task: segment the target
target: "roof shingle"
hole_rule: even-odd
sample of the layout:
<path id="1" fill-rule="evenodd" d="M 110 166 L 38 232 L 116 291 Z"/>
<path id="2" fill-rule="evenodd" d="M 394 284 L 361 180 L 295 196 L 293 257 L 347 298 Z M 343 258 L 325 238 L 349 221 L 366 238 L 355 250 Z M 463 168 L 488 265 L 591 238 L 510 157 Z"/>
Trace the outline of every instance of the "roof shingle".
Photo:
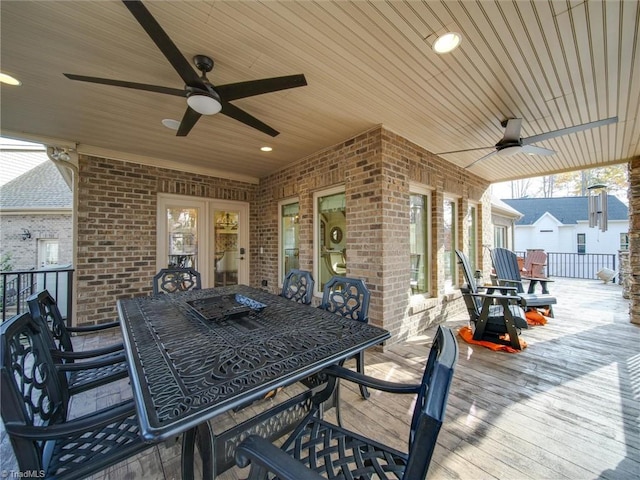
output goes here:
<path id="1" fill-rule="evenodd" d="M 50 161 L 46 161 L 0 187 L 0 208 L 4 209 L 9 208 L 13 209 L 20 208 L 30 209 L 37 208 L 72 208 L 73 194 L 60 174 L 56 166 Z"/>
<path id="2" fill-rule="evenodd" d="M 588 196 L 574 197 L 535 198 L 503 199 L 503 201 L 524 215 L 516 222 L 516 225 L 532 225 L 543 215 L 548 212 L 563 224 L 575 224 L 579 221 L 588 221 Z M 607 195 L 608 220 L 628 220 L 628 207 L 616 197 L 612 195 Z"/>

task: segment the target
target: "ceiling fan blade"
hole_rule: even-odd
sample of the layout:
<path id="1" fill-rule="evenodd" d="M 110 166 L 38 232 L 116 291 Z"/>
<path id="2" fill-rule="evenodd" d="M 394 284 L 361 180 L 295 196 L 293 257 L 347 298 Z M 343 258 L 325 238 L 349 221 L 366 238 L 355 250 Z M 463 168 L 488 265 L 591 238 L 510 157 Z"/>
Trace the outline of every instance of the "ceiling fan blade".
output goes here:
<path id="1" fill-rule="evenodd" d="M 454 151 L 440 152 L 434 154 L 439 155 L 450 154 L 467 152 L 472 151 L 484 150 L 494 148 L 494 146 L 488 146 L 486 147 L 481 147 L 466 149 Z"/>
<path id="2" fill-rule="evenodd" d="M 504 134 L 501 142 L 516 141 L 520 140 L 522 118 L 512 118 L 507 120 Z"/>
<path id="3" fill-rule="evenodd" d="M 277 136 L 279 132 L 264 123 L 241 109 L 229 103 L 223 101 L 221 113 L 222 113 L 241 122 L 273 137 Z"/>
<path id="4" fill-rule="evenodd" d="M 64 73 L 63 75 L 72 80 L 108 85 L 116 86 L 134 89 L 166 94 L 183 97 L 187 96 L 185 89 L 178 89 L 167 87 L 157 86 L 124 81 L 115 80 L 71 74 Z"/>
<path id="5" fill-rule="evenodd" d="M 491 152 L 488 154 L 475 160 L 471 163 L 466 166 L 465 168 L 470 168 L 476 164 L 477 163 L 488 158 L 497 154 L 499 152 L 495 150 L 492 152 Z"/>
<path id="6" fill-rule="evenodd" d="M 122 0 L 125 5 L 161 51 L 187 85 L 193 87 L 205 88 L 202 81 L 180 51 L 144 5 L 138 0 Z"/>
<path id="7" fill-rule="evenodd" d="M 266 93 L 304 86 L 307 85 L 306 78 L 302 73 L 298 75 L 294 75 L 278 77 L 242 82 L 231 84 L 216 86 L 215 89 L 222 98 L 226 101 L 249 97 Z"/>
<path id="8" fill-rule="evenodd" d="M 548 149 L 542 147 L 531 145 L 522 145 L 520 154 L 521 153 L 529 154 L 534 155 L 542 155 L 547 156 L 552 155 L 556 153 L 554 150 Z"/>
<path id="9" fill-rule="evenodd" d="M 560 136 L 569 134 L 614 123 L 618 122 L 618 116 L 579 125 L 549 132 L 525 138 L 522 139 L 522 144 L 526 145 L 553 138 Z"/>
<path id="10" fill-rule="evenodd" d="M 184 115 L 177 132 L 175 136 L 186 136 L 191 130 L 195 124 L 202 115 L 189 107 L 188 106 Z"/>

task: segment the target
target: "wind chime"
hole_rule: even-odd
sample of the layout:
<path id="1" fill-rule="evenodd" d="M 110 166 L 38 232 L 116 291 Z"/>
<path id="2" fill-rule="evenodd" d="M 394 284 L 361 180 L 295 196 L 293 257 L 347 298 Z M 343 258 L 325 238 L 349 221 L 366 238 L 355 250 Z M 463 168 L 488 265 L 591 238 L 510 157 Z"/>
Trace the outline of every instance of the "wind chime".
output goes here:
<path id="1" fill-rule="evenodd" d="M 608 228 L 607 201 L 607 195 L 606 186 L 601 184 L 598 184 L 588 187 L 589 192 L 588 199 L 588 211 L 589 227 L 591 228 L 598 227 L 602 232 L 606 232 Z"/>

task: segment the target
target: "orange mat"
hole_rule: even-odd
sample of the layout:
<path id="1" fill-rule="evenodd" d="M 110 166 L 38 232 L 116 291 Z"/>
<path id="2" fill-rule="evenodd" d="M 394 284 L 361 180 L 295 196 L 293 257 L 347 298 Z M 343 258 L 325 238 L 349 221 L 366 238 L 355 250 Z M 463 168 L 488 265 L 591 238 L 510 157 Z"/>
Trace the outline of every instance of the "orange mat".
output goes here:
<path id="1" fill-rule="evenodd" d="M 522 350 L 517 350 L 512 347 L 508 345 L 499 344 L 487 341 L 473 340 L 473 333 L 468 325 L 459 329 L 458 333 L 463 340 L 468 343 L 482 346 L 491 349 L 495 351 L 503 351 L 511 353 L 517 353 L 521 351 L 527 347 L 527 343 L 523 340 L 519 339 Z M 508 334 L 504 334 L 504 338 L 508 338 Z"/>

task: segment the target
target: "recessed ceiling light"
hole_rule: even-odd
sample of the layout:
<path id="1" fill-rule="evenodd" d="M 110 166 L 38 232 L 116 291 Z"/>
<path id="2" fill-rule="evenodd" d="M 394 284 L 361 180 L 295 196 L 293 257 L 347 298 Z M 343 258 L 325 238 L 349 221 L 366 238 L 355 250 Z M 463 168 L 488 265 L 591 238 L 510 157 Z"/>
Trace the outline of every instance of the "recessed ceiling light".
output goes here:
<path id="1" fill-rule="evenodd" d="M 4 73 L 0 73 L 0 82 L 3 83 L 10 85 L 18 86 L 22 84 L 21 81 L 20 81 L 13 77 L 9 75 Z"/>
<path id="2" fill-rule="evenodd" d="M 435 52 L 439 54 L 449 53 L 455 49 L 459 46 L 462 40 L 462 36 L 458 33 L 454 32 L 449 32 L 437 38 L 432 47 Z"/>
<path id="3" fill-rule="evenodd" d="M 167 128 L 174 130 L 178 130 L 180 125 L 180 122 L 176 120 L 172 119 L 162 119 L 162 124 Z"/>
<path id="4" fill-rule="evenodd" d="M 266 146 L 264 146 L 259 149 L 264 152 L 269 152 L 273 150 L 272 147 Z"/>

